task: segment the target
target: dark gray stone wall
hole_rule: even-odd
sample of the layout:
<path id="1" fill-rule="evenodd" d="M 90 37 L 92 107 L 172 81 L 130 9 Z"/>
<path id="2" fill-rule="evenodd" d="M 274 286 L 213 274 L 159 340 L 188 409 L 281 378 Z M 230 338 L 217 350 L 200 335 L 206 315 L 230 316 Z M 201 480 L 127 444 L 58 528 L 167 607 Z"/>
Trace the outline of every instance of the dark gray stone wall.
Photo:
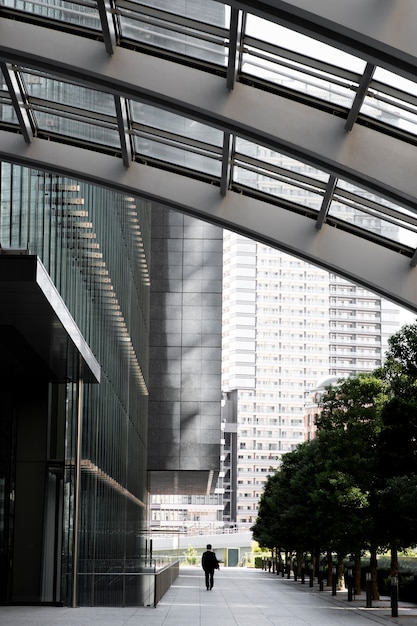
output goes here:
<path id="1" fill-rule="evenodd" d="M 151 299 L 149 423 L 148 430 L 148 467 L 150 479 L 150 490 L 154 493 L 189 493 L 206 492 L 208 483 L 214 486 L 213 471 L 217 477 L 220 456 L 221 364 L 222 258 L 222 229 L 196 219 L 158 206 L 152 212 Z"/>

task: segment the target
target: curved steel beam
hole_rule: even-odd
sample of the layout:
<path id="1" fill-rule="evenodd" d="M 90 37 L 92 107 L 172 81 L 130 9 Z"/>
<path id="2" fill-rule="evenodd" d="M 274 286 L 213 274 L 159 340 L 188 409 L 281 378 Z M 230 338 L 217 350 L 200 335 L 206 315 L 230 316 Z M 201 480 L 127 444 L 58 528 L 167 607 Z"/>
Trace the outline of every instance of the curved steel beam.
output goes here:
<path id="1" fill-rule="evenodd" d="M 4 19 L 0 24 L 0 59 L 25 66 L 34 67 L 112 94 L 145 102 L 170 110 L 291 156 L 415 210 L 417 195 L 417 179 L 414 165 L 417 161 L 417 147 L 357 124 L 350 133 L 346 133 L 343 119 L 265 91 L 259 98 L 259 91 L 250 86 L 238 83 L 230 93 L 226 88 L 225 79 L 176 63 L 174 72 L 172 62 L 120 48 L 109 58 L 101 43 L 41 27 Z"/>
<path id="2" fill-rule="evenodd" d="M 98 153 L 91 159 L 91 151 L 35 138 L 30 145 L 25 144 L 21 136 L 0 130 L 0 159 L 26 166 L 36 168 L 79 179 L 165 205 L 175 210 L 206 220 L 268 244 L 331 271 L 382 295 L 417 313 L 417 268 L 410 268 L 408 258 L 384 247 L 325 224 L 318 232 L 315 227 L 315 221 L 281 208 L 232 192 L 222 198 L 218 187 L 179 175 L 136 163 L 132 163 L 128 170 L 124 167 L 122 159 Z"/>
<path id="3" fill-rule="evenodd" d="M 33 129 L 27 109 L 26 110 L 27 98 L 23 86 L 16 73 L 5 63 L 0 62 L 0 70 L 2 71 L 4 79 L 9 91 L 10 96 L 16 115 L 18 119 L 21 131 L 24 138 L 27 143 L 31 142 L 33 138 Z"/>
<path id="4" fill-rule="evenodd" d="M 381 66 L 414 80 L 417 75 L 417 41 L 415 35 L 415 25 L 417 21 L 417 3 L 413 0 L 403 0 L 396 2 L 389 0 L 333 0 L 255 0 L 228 0 L 230 5 L 269 20 L 274 21 L 365 59 L 370 63 Z"/>

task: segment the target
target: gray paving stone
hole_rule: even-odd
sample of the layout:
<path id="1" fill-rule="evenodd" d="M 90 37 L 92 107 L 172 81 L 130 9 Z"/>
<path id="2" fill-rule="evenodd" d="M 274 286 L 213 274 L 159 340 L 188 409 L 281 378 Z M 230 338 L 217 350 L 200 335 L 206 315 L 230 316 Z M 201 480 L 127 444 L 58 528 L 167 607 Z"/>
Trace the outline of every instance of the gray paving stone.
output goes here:
<path id="1" fill-rule="evenodd" d="M 215 576 L 215 584 L 212 591 L 205 590 L 203 571 L 197 567 L 183 567 L 179 576 L 157 607 L 96 608 L 14 607 L 0 607 L 0 626 L 374 626 L 375 624 L 417 626 L 417 605 L 400 603 L 398 619 L 391 617 L 391 610 L 388 598 L 375 603 L 371 609 L 365 608 L 365 596 L 359 596 L 352 602 L 347 602 L 347 593 L 339 592 L 334 598 L 328 588 L 320 592 L 317 585 L 313 587 L 279 577 L 274 574 L 257 570 L 237 568 L 222 568 Z"/>

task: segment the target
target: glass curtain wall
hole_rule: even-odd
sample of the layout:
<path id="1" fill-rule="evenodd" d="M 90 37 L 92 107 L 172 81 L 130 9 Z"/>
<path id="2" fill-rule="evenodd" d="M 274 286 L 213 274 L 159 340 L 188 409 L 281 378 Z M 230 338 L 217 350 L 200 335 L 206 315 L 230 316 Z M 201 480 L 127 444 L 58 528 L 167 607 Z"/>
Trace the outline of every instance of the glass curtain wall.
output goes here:
<path id="1" fill-rule="evenodd" d="M 50 382 L 49 421 L 47 464 L 43 552 L 55 556 L 42 558 L 43 577 L 38 600 L 87 605 L 123 605 L 141 602 L 139 577 L 128 576 L 129 571 L 141 572 L 142 537 L 146 521 L 146 469 L 148 377 L 149 279 L 150 214 L 148 206 L 134 198 L 49 174 L 1 163 L 0 241 L 2 252 L 25 251 L 40 258 L 101 368 L 101 384 Z M 3 545 L 13 544 L 12 522 Z M 77 455 L 79 451 L 79 481 L 77 488 Z M 53 492 L 57 501 L 53 506 L 48 494 Z M 13 476 L 5 475 L 2 480 L 13 481 Z M 2 495 L 2 515 L 5 510 L 5 499 Z"/>

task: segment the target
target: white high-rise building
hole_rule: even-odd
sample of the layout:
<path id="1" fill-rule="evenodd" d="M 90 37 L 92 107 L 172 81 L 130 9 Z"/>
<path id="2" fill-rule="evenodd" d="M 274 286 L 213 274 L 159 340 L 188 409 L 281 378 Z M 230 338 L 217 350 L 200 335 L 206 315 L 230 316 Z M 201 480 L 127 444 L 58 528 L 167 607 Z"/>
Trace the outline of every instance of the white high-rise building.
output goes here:
<path id="1" fill-rule="evenodd" d="M 251 525 L 256 519 L 258 502 L 268 473 L 278 465 L 280 457 L 304 440 L 304 413 L 306 390 L 313 387 L 319 378 L 329 373 L 329 274 L 302 261 L 227 231 L 224 236 L 223 329 L 223 386 L 226 391 L 238 389 L 237 416 L 238 427 L 237 510 L 236 523 Z"/>
<path id="2" fill-rule="evenodd" d="M 399 307 L 360 287 L 352 284 L 334 275 L 330 275 L 329 313 L 330 374 L 342 377 L 354 372 L 370 371 L 381 365 L 387 346 L 388 338 L 399 329 L 403 321 L 402 311 Z"/>
<path id="3" fill-rule="evenodd" d="M 389 336 L 399 329 L 404 320 L 399 307 L 342 278 L 285 253 L 228 231 L 224 236 L 222 385 L 225 392 L 237 390 L 237 473 L 236 522 L 241 525 L 252 525 L 256 519 L 258 502 L 268 473 L 279 465 L 282 455 L 307 438 L 308 426 L 304 421 L 306 399 L 319 380 L 331 375 L 343 377 L 351 373 L 373 370 L 381 364 Z M 241 183 L 260 192 L 267 190 L 286 202 L 318 212 L 324 200 L 317 187 L 325 174 L 289 157 L 247 142 L 240 142 L 239 149 L 255 163 L 259 157 L 272 163 L 278 175 L 273 179 L 242 168 Z M 355 225 L 359 224 L 383 237 L 389 228 L 391 237 L 396 226 L 357 211 L 349 196 L 352 191 L 365 195 L 370 204 L 373 199 L 370 195 L 345 184 L 345 189 L 332 204 L 331 215 Z"/>
<path id="4" fill-rule="evenodd" d="M 316 387 L 319 380 L 330 375 L 343 376 L 353 372 L 372 371 L 381 364 L 389 336 L 399 328 L 403 320 L 398 307 L 356 285 L 296 258 L 231 232 L 224 232 L 223 321 L 223 389 L 227 392 L 237 389 L 237 501 L 236 520 L 239 525 L 252 525 L 256 519 L 258 502 L 267 476 L 279 463 L 282 456 L 306 438 L 304 418 L 307 393 Z"/>

